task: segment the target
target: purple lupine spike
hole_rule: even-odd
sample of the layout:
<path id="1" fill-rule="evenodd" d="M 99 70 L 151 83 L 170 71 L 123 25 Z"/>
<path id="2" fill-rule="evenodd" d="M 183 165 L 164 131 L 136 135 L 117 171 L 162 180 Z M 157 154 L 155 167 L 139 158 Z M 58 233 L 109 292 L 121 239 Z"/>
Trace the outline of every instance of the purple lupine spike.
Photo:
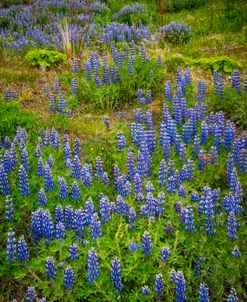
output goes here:
<path id="1" fill-rule="evenodd" d="M 53 191 L 54 189 L 54 182 L 51 171 L 49 165 L 45 165 L 44 168 L 43 172 L 44 178 L 44 183 L 46 192 L 47 191 Z"/>
<path id="2" fill-rule="evenodd" d="M 78 59 L 76 58 L 74 58 L 72 63 L 73 67 L 73 71 L 74 73 L 78 73 L 79 72 L 79 68 Z"/>
<path id="3" fill-rule="evenodd" d="M 98 256 L 96 252 L 95 248 L 92 247 L 89 251 L 87 261 L 87 278 L 88 282 L 94 284 L 98 278 L 99 274 L 99 267 Z"/>
<path id="4" fill-rule="evenodd" d="M 98 238 L 102 236 L 101 226 L 100 225 L 100 221 L 98 217 L 98 214 L 96 213 L 94 213 L 91 218 L 90 223 L 90 228 L 91 236 L 92 240 L 96 240 Z"/>
<path id="5" fill-rule="evenodd" d="M 15 236 L 16 236 L 15 232 L 10 229 L 10 230 L 7 234 L 7 250 L 6 257 L 7 261 L 14 261 L 16 259 L 17 253 L 17 249 L 16 240 Z"/>
<path id="6" fill-rule="evenodd" d="M 198 301 L 201 302 L 209 302 L 209 289 L 205 283 L 201 283 L 199 289 L 199 294 Z"/>
<path id="7" fill-rule="evenodd" d="M 51 114 L 52 113 L 55 113 L 56 111 L 56 107 L 55 96 L 53 94 L 49 94 L 50 109 Z"/>
<path id="8" fill-rule="evenodd" d="M 163 296 L 164 285 L 162 284 L 164 283 L 162 274 L 159 274 L 155 276 L 154 286 L 155 288 L 154 290 L 157 295 L 162 296 Z"/>
<path id="9" fill-rule="evenodd" d="M 112 260 L 111 265 L 111 280 L 113 284 L 114 288 L 114 290 L 118 291 L 119 293 L 123 290 L 123 286 L 121 278 L 121 273 L 120 260 L 116 257 Z"/>
<path id="10" fill-rule="evenodd" d="M 73 181 L 71 192 L 71 196 L 73 200 L 81 201 L 79 200 L 81 200 L 81 196 L 80 189 L 77 182 L 75 181 Z"/>
<path id="11" fill-rule="evenodd" d="M 241 254 L 239 250 L 237 245 L 235 245 L 231 253 L 232 257 L 237 258 L 241 256 Z"/>
<path id="12" fill-rule="evenodd" d="M 71 83 L 71 90 L 74 95 L 77 93 L 77 79 L 76 78 L 72 78 Z"/>
<path id="13" fill-rule="evenodd" d="M 73 269 L 70 266 L 66 268 L 64 272 L 64 288 L 67 290 L 73 289 L 75 284 L 75 278 Z"/>
<path id="14" fill-rule="evenodd" d="M 112 211 L 110 202 L 107 196 L 104 197 L 100 199 L 99 209 L 102 221 L 103 224 L 107 223 L 111 218 L 111 215 Z"/>
<path id="15" fill-rule="evenodd" d="M 12 199 L 9 195 L 6 196 L 5 205 L 5 215 L 6 221 L 10 221 L 14 220 L 14 205 Z"/>
<path id="16" fill-rule="evenodd" d="M 25 298 L 25 302 L 34 302 L 36 300 L 37 296 L 36 292 L 34 287 L 31 286 L 27 288 L 26 296 Z"/>
<path id="17" fill-rule="evenodd" d="M 64 214 L 63 207 L 61 205 L 57 205 L 55 209 L 55 219 L 56 223 L 61 222 L 63 223 L 64 221 Z"/>
<path id="18" fill-rule="evenodd" d="M 238 302 L 239 300 L 237 296 L 236 290 L 233 288 L 232 287 L 229 296 L 228 294 L 227 302 Z"/>
<path id="19" fill-rule="evenodd" d="M 46 278 L 49 279 L 55 279 L 56 275 L 55 268 L 55 262 L 53 258 L 52 257 L 48 257 L 46 260 Z"/>
<path id="20" fill-rule="evenodd" d="M 135 211 L 134 207 L 132 207 L 129 209 L 128 216 L 128 221 L 130 228 L 130 229 L 134 229 L 135 227 L 135 223 L 137 219 L 136 211 Z"/>
<path id="21" fill-rule="evenodd" d="M 141 292 L 142 292 L 142 296 L 149 296 L 150 294 L 150 289 L 146 284 L 144 287 L 143 285 Z"/>
<path id="22" fill-rule="evenodd" d="M 237 69 L 238 70 L 234 70 L 232 73 L 232 78 L 231 76 L 232 81 L 231 86 L 232 84 L 232 88 L 234 88 L 238 94 L 241 94 L 241 74 L 239 70 Z"/>
<path id="23" fill-rule="evenodd" d="M 142 252 L 145 256 L 149 256 L 153 248 L 152 246 L 152 242 L 151 237 L 147 231 L 146 230 L 142 236 Z"/>
<path id="24" fill-rule="evenodd" d="M 160 254 L 160 257 L 162 262 L 166 262 L 170 256 L 171 254 L 169 247 L 162 247 Z"/>
<path id="25" fill-rule="evenodd" d="M 187 206 L 185 210 L 185 230 L 190 232 L 194 232 L 196 231 L 194 221 L 194 216 L 192 212 L 192 208 L 188 206 Z"/>
<path id="26" fill-rule="evenodd" d="M 77 244 L 74 243 L 70 246 L 69 251 L 69 258 L 74 261 L 75 260 L 79 258 L 79 248 Z"/>
<path id="27" fill-rule="evenodd" d="M 65 228 L 68 229 L 72 229 L 74 225 L 74 213 L 73 208 L 69 205 L 70 206 L 66 206 L 64 212 L 64 218 Z"/>
<path id="28" fill-rule="evenodd" d="M 58 239 L 62 239 L 66 238 L 65 229 L 65 227 L 63 223 L 61 222 L 57 222 L 55 232 L 55 237 Z"/>
<path id="29" fill-rule="evenodd" d="M 47 206 L 47 198 L 45 192 L 43 188 L 41 188 L 38 195 L 38 203 L 39 207 L 42 207 Z"/>
<path id="30" fill-rule="evenodd" d="M 180 271 L 179 270 L 176 274 L 175 281 L 175 290 L 176 302 L 182 302 L 187 300 L 186 295 L 185 297 L 186 287 L 186 282 L 183 273 Z"/>
<path id="31" fill-rule="evenodd" d="M 235 215 L 233 211 L 232 210 L 229 214 L 227 222 L 227 228 L 228 232 L 227 234 L 228 238 L 233 240 L 237 240 L 237 233 L 238 223 L 236 219 Z"/>
<path id="32" fill-rule="evenodd" d="M 117 139 L 118 147 L 117 151 L 119 152 L 127 146 L 126 139 L 126 137 L 124 136 L 122 131 L 119 131 L 117 135 Z"/>
<path id="33" fill-rule="evenodd" d="M 69 191 L 68 186 L 64 178 L 65 177 L 60 177 L 59 175 L 58 179 L 59 191 L 59 198 L 62 200 L 66 199 L 66 197 L 67 199 L 69 195 Z"/>
<path id="34" fill-rule="evenodd" d="M 30 194 L 30 187 L 28 177 L 25 169 L 22 164 L 19 169 L 18 175 L 19 177 L 19 187 L 21 196 L 29 196 Z"/>

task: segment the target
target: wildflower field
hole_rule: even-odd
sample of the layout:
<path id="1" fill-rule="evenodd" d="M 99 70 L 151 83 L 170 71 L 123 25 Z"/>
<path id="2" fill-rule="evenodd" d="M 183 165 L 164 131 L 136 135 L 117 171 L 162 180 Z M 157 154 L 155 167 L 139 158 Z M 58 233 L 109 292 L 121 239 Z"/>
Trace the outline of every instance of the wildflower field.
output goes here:
<path id="1" fill-rule="evenodd" d="M 246 228 L 247 152 L 247 1 L 179 0 L 142 1 L 104 0 L 3 0 L 0 4 L 0 264 L 0 302 L 69 301 L 113 301 L 240 302 L 247 302 L 247 232 Z"/>

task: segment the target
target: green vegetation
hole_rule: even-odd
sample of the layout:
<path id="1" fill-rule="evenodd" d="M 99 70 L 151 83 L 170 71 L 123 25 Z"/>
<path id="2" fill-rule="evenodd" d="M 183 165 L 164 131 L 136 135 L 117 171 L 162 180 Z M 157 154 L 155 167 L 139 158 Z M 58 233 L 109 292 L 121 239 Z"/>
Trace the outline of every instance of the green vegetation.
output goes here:
<path id="1" fill-rule="evenodd" d="M 53 51 L 44 49 L 35 49 L 28 51 L 28 52 L 25 57 L 25 60 L 29 63 L 34 66 L 40 66 L 49 67 L 58 63 L 64 62 L 66 60 L 66 56 L 62 53 L 57 51 Z"/>

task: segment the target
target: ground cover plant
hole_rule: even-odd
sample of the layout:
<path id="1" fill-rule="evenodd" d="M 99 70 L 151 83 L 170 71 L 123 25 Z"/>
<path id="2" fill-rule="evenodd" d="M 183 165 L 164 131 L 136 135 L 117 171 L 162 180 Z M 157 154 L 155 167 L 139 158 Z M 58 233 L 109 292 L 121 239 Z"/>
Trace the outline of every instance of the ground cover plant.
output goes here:
<path id="1" fill-rule="evenodd" d="M 118 1 L 60 0 L 26 1 L 5 1 L 0 8 L 0 243 L 0 301 L 195 301 L 204 302 L 213 301 L 242 302 L 247 300 L 245 287 L 247 280 L 246 215 L 247 163 L 247 108 L 246 39 L 245 35 L 246 2 L 238 0 L 232 2 L 216 1 Z"/>

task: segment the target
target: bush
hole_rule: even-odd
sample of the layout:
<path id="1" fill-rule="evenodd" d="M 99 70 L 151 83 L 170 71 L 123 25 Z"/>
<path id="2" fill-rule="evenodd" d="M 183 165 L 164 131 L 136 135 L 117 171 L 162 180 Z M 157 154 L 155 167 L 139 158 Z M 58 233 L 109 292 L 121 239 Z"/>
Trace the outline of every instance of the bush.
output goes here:
<path id="1" fill-rule="evenodd" d="M 183 22 L 172 22 L 160 28 L 159 29 L 160 34 L 160 38 L 161 42 L 163 40 L 170 42 L 169 43 L 177 44 L 180 43 L 184 43 L 188 42 L 192 34 L 191 28 L 186 24 Z"/>
<path id="2" fill-rule="evenodd" d="M 62 53 L 58 51 L 54 51 L 43 49 L 34 49 L 30 51 L 29 51 L 25 57 L 25 60 L 29 63 L 34 66 L 43 66 L 50 67 L 50 66 L 55 64 L 60 63 L 66 60 L 66 56 Z"/>
<path id="3" fill-rule="evenodd" d="M 171 11 L 176 12 L 185 9 L 192 9 L 197 8 L 206 4 L 207 0 L 170 0 L 167 5 L 167 8 Z"/>
<path id="4" fill-rule="evenodd" d="M 229 57 L 223 56 L 225 57 L 221 57 L 205 58 L 191 60 L 192 65 L 193 65 L 206 69 L 210 69 L 208 70 L 215 71 L 213 70 L 220 72 L 231 73 L 235 68 L 237 69 L 241 69 L 241 65 L 237 62 L 233 60 L 228 58 Z"/>

